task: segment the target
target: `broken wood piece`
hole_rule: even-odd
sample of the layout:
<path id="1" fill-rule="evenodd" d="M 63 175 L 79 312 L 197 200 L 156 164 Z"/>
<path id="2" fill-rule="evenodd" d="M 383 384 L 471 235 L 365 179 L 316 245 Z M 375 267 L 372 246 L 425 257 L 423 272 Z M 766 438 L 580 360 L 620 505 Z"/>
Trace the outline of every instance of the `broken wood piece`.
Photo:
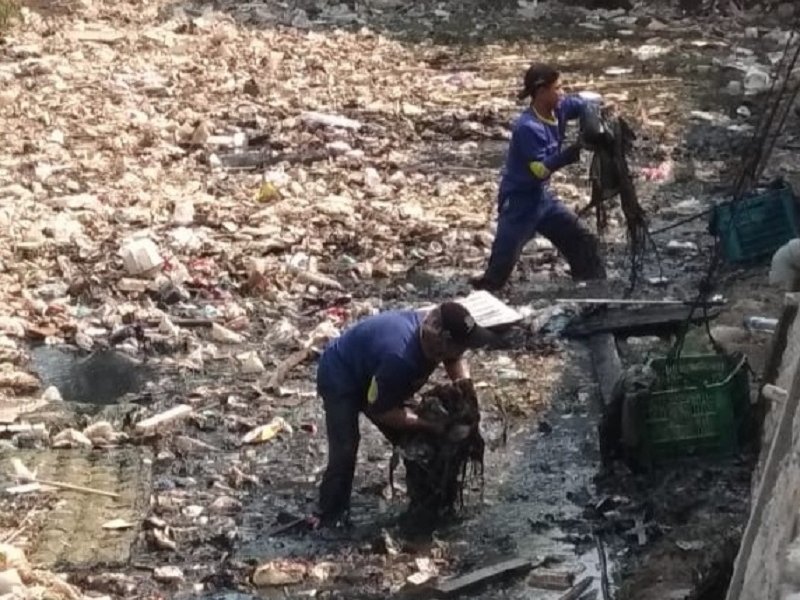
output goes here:
<path id="1" fill-rule="evenodd" d="M 591 314 L 575 316 L 563 331 L 564 336 L 570 338 L 580 338 L 601 333 L 612 333 L 623 337 L 638 336 L 661 336 L 673 334 L 686 324 L 690 310 L 688 306 L 647 306 L 635 308 L 628 307 L 602 308 Z M 696 311 L 690 320 L 694 325 L 717 318 L 722 312 L 718 307 L 703 311 Z"/>
<path id="2" fill-rule="evenodd" d="M 784 389 L 771 384 L 765 384 L 761 391 L 762 395 L 768 400 L 773 403 L 784 403 L 788 397 L 788 392 Z"/>
<path id="3" fill-rule="evenodd" d="M 143 433 L 153 429 L 161 425 L 166 424 L 185 417 L 193 412 L 193 408 L 185 404 L 180 404 L 173 407 L 168 410 L 145 419 L 136 424 L 135 428 L 139 433 Z"/>
<path id="4" fill-rule="evenodd" d="M 305 347 L 293 353 L 283 361 L 277 368 L 275 372 L 271 377 L 267 384 L 267 389 L 273 391 L 277 390 L 289 372 L 309 358 L 313 352 L 312 347 Z"/>
<path id="5" fill-rule="evenodd" d="M 532 587 L 549 590 L 562 591 L 570 589 L 574 583 L 575 575 L 569 571 L 548 569 L 538 569 L 531 573 L 528 582 Z"/>
<path id="6" fill-rule="evenodd" d="M 604 305 L 608 304 L 619 305 L 631 305 L 690 306 L 694 305 L 696 301 L 688 300 L 668 300 L 628 299 L 600 298 L 561 298 L 554 301 L 558 303 L 585 304 Z M 723 301 L 706 301 L 698 303 L 698 306 L 721 306 L 726 303 Z"/>
<path id="7" fill-rule="evenodd" d="M 578 600 L 591 585 L 593 581 L 593 577 L 589 576 L 579 582 L 570 590 L 561 596 L 558 600 Z"/>
<path id="8" fill-rule="evenodd" d="M 302 527 L 310 528 L 310 524 L 305 516 L 290 521 L 284 524 L 278 525 L 269 530 L 266 537 L 271 537 L 279 535 L 298 528 L 304 528 Z"/>
<path id="9" fill-rule="evenodd" d="M 485 585 L 491 583 L 530 571 L 535 566 L 531 560 L 517 558 L 479 569 L 471 573 L 446 580 L 436 584 L 433 588 L 434 593 L 437 598 L 450 598 L 473 589 L 478 586 Z"/>
<path id="10" fill-rule="evenodd" d="M 329 288 L 342 291 L 344 287 L 336 280 L 322 274 L 309 271 L 290 265 L 289 265 L 288 269 L 298 277 L 302 281 L 325 288 Z"/>

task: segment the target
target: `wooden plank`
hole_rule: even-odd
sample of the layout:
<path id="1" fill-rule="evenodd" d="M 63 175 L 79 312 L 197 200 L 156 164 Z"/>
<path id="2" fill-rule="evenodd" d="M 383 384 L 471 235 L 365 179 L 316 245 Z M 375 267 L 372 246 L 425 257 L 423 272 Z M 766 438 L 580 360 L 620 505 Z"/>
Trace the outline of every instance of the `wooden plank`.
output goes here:
<path id="1" fill-rule="evenodd" d="M 575 585 L 572 589 L 561 596 L 558 600 L 578 600 L 591 585 L 593 581 L 593 577 L 590 576 L 585 578 Z"/>
<path id="2" fill-rule="evenodd" d="M 485 567 L 465 575 L 446 580 L 435 585 L 432 590 L 437 598 L 451 598 L 474 589 L 479 586 L 485 585 L 530 571 L 534 565 L 532 561 L 527 559 L 515 558 L 487 567 Z"/>
<path id="3" fill-rule="evenodd" d="M 564 330 L 563 335 L 572 338 L 580 338 L 601 333 L 613 333 L 623 336 L 665 335 L 675 332 L 686 323 L 690 309 L 684 306 L 652 306 L 639 308 L 615 308 L 601 309 L 592 314 L 575 318 L 570 323 Z M 704 322 L 706 317 L 702 311 L 695 311 L 691 321 L 696 324 Z M 708 320 L 712 320 L 720 315 L 721 310 L 717 308 L 712 308 L 707 311 Z"/>
<path id="4" fill-rule="evenodd" d="M 602 298 L 561 298 L 554 301 L 557 303 L 582 304 L 597 305 L 639 305 L 644 306 L 648 305 L 659 306 L 679 306 L 690 307 L 696 303 L 690 300 L 661 300 L 639 299 L 624 299 Z M 698 306 L 720 306 L 725 304 L 722 301 L 701 302 Z"/>

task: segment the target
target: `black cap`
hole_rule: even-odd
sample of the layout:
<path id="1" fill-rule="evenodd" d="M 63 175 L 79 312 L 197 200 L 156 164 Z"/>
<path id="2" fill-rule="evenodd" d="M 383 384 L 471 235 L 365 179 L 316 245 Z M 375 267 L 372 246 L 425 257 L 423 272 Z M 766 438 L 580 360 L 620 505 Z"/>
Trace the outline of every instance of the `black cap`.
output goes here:
<path id="1" fill-rule="evenodd" d="M 485 346 L 497 338 L 493 333 L 477 324 L 467 308 L 457 302 L 449 301 L 440 305 L 441 322 L 442 330 L 447 333 L 452 341 L 467 348 L 476 348 Z"/>
<path id="2" fill-rule="evenodd" d="M 549 65 L 536 63 L 530 66 L 525 74 L 523 88 L 519 93 L 517 98 L 521 100 L 529 96 L 533 97 L 535 93 L 539 88 L 553 84 L 558 80 L 560 73 L 557 69 Z"/>

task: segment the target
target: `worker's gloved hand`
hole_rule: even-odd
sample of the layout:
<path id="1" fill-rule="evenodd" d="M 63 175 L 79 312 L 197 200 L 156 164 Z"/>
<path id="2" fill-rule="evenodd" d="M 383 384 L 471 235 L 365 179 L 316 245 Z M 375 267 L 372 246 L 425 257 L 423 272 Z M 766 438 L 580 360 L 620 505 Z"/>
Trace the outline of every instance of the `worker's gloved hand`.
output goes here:
<path id="1" fill-rule="evenodd" d="M 555 155 L 545 160 L 544 163 L 547 168 L 550 172 L 554 172 L 569 165 L 576 163 L 580 160 L 580 154 L 582 147 L 581 142 L 576 142 Z"/>
<path id="2" fill-rule="evenodd" d="M 464 395 L 469 398 L 476 398 L 477 396 L 473 380 L 470 378 L 463 378 L 454 382 L 454 385 L 457 386 Z"/>

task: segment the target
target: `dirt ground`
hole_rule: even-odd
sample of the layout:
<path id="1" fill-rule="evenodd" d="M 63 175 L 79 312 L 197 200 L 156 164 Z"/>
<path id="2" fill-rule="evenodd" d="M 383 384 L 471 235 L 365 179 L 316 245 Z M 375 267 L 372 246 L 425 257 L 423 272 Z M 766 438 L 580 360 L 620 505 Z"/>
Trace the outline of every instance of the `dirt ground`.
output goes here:
<path id="1" fill-rule="evenodd" d="M 353 500 L 354 531 L 269 535 L 273 528 L 312 509 L 326 454 L 324 416 L 314 388 L 315 353 L 330 333 L 375 310 L 424 304 L 468 293 L 467 277 L 482 269 L 492 239 L 496 184 L 512 120 L 521 107 L 513 99 L 523 70 L 532 60 L 548 60 L 562 67 L 568 89 L 597 91 L 634 125 L 638 138 L 630 162 L 653 232 L 725 199 L 764 98 L 728 92 L 743 76 L 730 60 L 764 60 L 782 48 L 775 14 L 684 16 L 660 3 L 614 12 L 542 3 L 430 2 L 200 2 L 79 0 L 51 6 L 31 5 L 0 40 L 0 117 L 13 136 L 0 152 L 0 218 L 7 230 L 0 257 L 1 357 L 12 373 L 34 372 L 41 382 L 7 378 L 3 406 L 17 423 L 44 424 L 46 431 L 6 431 L 3 456 L 20 458 L 41 477 L 117 492 L 116 500 L 62 490 L 7 494 L 2 499 L 0 538 L 22 547 L 33 562 L 63 574 L 87 595 L 120 598 L 379 598 L 409 592 L 408 576 L 456 574 L 519 555 L 596 580 L 588 593 L 601 597 L 597 539 L 603 540 L 615 599 L 724 598 L 724 576 L 746 518 L 753 447 L 730 460 L 685 463 L 641 475 L 601 469 L 597 437 L 598 393 L 586 347 L 547 331 L 558 298 L 590 296 L 598 290 L 572 284 L 564 261 L 541 239 L 530 244 L 503 299 L 526 315 L 509 350 L 476 353 L 472 358 L 488 452 L 483 492 L 471 489 L 462 517 L 426 538 L 404 536 L 397 525 L 405 497 L 388 492 L 389 444 L 365 421 Z M 655 236 L 635 297 L 693 299 L 713 242 L 702 217 Z M 738 329 L 748 315 L 778 317 L 781 293 L 767 286 L 765 266 L 724 270 L 717 290 L 728 302 L 716 324 Z M 610 280 L 604 294 L 620 296 L 628 284 L 628 267 L 622 215 L 616 208 L 604 243 Z M 164 260 L 155 273 L 131 273 L 117 253 L 133 234 L 150 237 Z M 554 178 L 560 197 L 576 210 L 588 203 L 587 158 Z M 463 597 L 559 599 L 525 577 Z M 769 337 L 754 333 L 725 338 L 729 348 L 746 350 L 757 382 Z M 299 573 L 284 585 L 256 586 L 252 577 L 259 564 L 286 560 Z M 191 415 L 154 433 L 141 434 L 134 424 L 179 404 L 191 406 Z M 768 175 L 793 175 L 793 115 Z M 628 363 L 669 349 L 664 341 L 629 339 L 620 352 Z M 292 428 L 259 444 L 242 444 L 245 434 L 279 416 Z M 81 438 L 71 433 L 103 420 L 116 435 Z M 286 358 L 299 351 L 303 359 L 279 380 L 272 379 Z M 308 111 L 350 119 L 333 125 Z M 708 350 L 702 333 L 693 333 L 689 344 Z M 10 466 L 0 473 L 5 489 L 14 483 Z M 41 391 L 56 385 L 64 403 Z"/>

